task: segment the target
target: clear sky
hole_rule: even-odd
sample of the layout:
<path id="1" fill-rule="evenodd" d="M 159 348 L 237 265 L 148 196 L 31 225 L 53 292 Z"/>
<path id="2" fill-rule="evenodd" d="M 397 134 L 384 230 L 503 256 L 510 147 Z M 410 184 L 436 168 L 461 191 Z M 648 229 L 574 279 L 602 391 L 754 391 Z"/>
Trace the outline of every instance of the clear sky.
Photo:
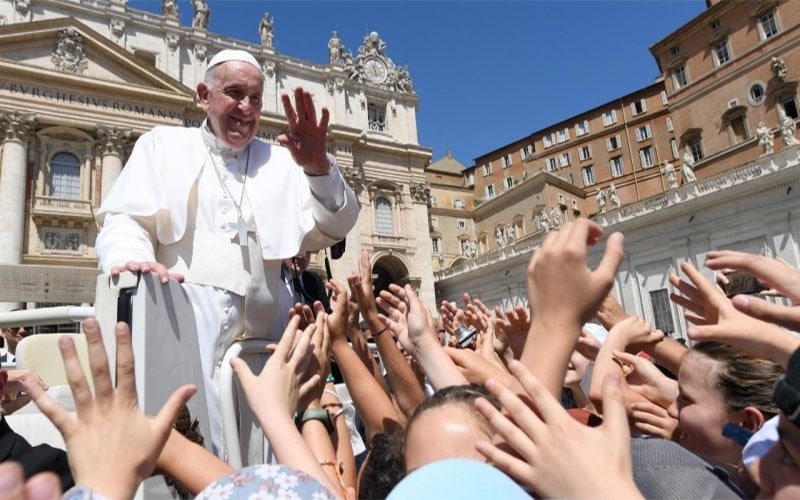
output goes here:
<path id="1" fill-rule="evenodd" d="M 545 127 L 653 83 L 661 75 L 648 48 L 705 10 L 705 0 L 538 0 L 534 1 L 422 0 L 320 1 L 206 0 L 212 11 L 209 31 L 260 44 L 257 25 L 266 10 L 274 19 L 274 46 L 279 53 L 319 63 L 327 63 L 327 43 L 333 30 L 337 30 L 347 49 L 355 54 L 365 35 L 376 30 L 387 45 L 387 54 L 398 65 L 407 64 L 420 102 L 417 116 L 420 144 L 433 148 L 433 160 L 441 158 L 449 148 L 458 160 L 470 167 L 475 158 Z M 130 7 L 161 13 L 161 0 L 129 0 Z M 190 0 L 178 0 L 183 25 L 191 25 L 192 9 Z"/>

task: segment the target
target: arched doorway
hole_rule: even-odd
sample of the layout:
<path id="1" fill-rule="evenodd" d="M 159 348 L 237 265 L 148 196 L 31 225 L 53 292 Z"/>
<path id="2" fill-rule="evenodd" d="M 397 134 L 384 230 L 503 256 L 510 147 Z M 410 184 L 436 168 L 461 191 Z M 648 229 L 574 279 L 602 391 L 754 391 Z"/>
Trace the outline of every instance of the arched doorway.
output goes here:
<path id="1" fill-rule="evenodd" d="M 409 270 L 405 263 L 400 259 L 393 255 L 383 255 L 374 263 L 372 271 L 373 275 L 373 285 L 375 297 L 383 290 L 388 290 L 389 284 L 394 283 L 402 286 L 409 282 Z"/>

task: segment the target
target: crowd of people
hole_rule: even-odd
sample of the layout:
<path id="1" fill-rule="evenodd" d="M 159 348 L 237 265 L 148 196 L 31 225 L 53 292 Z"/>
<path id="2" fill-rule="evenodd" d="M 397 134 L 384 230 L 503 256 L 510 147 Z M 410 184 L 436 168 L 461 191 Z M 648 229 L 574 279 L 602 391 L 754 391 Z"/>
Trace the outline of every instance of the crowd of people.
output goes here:
<path id="1" fill-rule="evenodd" d="M 289 128 L 275 146 L 257 140 L 264 80 L 257 60 L 243 51 L 225 50 L 213 57 L 196 91 L 208 118 L 200 128 L 160 127 L 140 137 L 126 166 L 98 212 L 97 254 L 104 271 L 115 277 L 125 271 L 157 274 L 162 281 L 179 280 L 193 306 L 196 322 L 211 435 L 199 437 L 184 409 L 197 386 L 178 387 L 157 415 L 146 415 L 138 408 L 131 331 L 123 321 L 116 325 L 116 384 L 113 380 L 97 320 L 84 321 L 92 381 L 87 381 L 71 337 L 58 339 L 76 411 L 70 413 L 55 403 L 36 374 L 0 371 L 3 390 L 32 400 L 63 434 L 69 471 L 55 449 L 60 465 L 26 461 L 10 453 L 0 467 L 0 498 L 58 498 L 67 488 L 66 498 L 130 499 L 145 478 L 161 475 L 181 491 L 199 498 L 580 498 L 723 498 L 800 496 L 800 346 L 798 309 L 747 295 L 728 296 L 688 261 L 671 280 L 674 302 L 685 311 L 690 348 L 620 306 L 611 290 L 624 252 L 622 233 L 608 235 L 602 260 L 593 270 L 587 263 L 587 248 L 602 241 L 603 229 L 583 217 L 552 230 L 531 257 L 527 272 L 528 306 L 493 310 L 465 292 L 462 304 L 446 302 L 431 312 L 410 285 L 391 284 L 375 296 L 370 255 L 364 250 L 346 280 L 329 279 L 322 288 L 306 269 L 309 253 L 342 240 L 358 220 L 359 205 L 326 147 L 328 110 L 317 113 L 312 94 L 301 88 L 282 98 Z M 226 463 L 216 382 L 225 352 L 234 341 L 261 338 L 272 355 L 257 369 L 235 356 L 231 362 L 249 408 L 274 454 L 274 461 L 235 469 Z M 703 264 L 715 274 L 734 270 L 754 276 L 768 291 L 800 304 L 800 272 L 775 259 L 727 251 L 711 251 Z M 12 429 L 2 420 L 0 443 L 21 451 Z M 3 415 L 17 408 L 4 403 Z"/>
<path id="2" fill-rule="evenodd" d="M 60 343 L 77 411 L 70 414 L 54 404 L 40 384 L 23 376 L 23 388 L 63 434 L 75 483 L 107 498 L 131 498 L 143 478 L 165 473 L 197 498 L 244 498 L 253 493 L 296 495 L 302 498 L 408 498 L 422 491 L 448 493 L 443 487 L 451 481 L 470 484 L 474 499 L 491 493 L 511 497 L 713 498 L 796 497 L 800 483 L 800 338 L 793 333 L 800 323 L 798 309 L 746 295 L 728 296 L 688 261 L 670 279 L 675 291 L 671 299 L 685 310 L 691 347 L 684 346 L 623 309 L 610 292 L 623 252 L 622 234 L 609 235 L 601 263 L 593 270 L 586 263 L 587 246 L 599 242 L 602 230 L 591 221 L 582 218 L 549 235 L 531 258 L 527 275 L 529 307 L 493 311 L 465 293 L 463 306 L 445 301 L 434 315 L 410 286 L 391 285 L 374 297 L 369 254 L 365 251 L 346 283 L 329 279 L 330 313 L 317 301 L 313 307 L 298 303 L 288 313 L 289 323 L 262 371 L 254 373 L 244 361 L 234 358 L 233 368 L 277 461 L 236 470 L 172 428 L 178 411 L 196 390 L 192 385 L 178 388 L 157 416 L 146 416 L 137 408 L 130 331 L 124 322 L 116 325 L 118 384 L 113 387 L 97 321 L 84 321 L 95 394 L 91 393 L 70 338 Z M 752 274 L 773 293 L 799 302 L 800 272 L 777 259 L 729 251 L 709 251 L 704 265 L 715 272 L 735 270 Z M 53 477 L 37 475 L 25 482 L 18 466 L 8 462 L 0 467 L 0 495 L 10 498 L 56 498 L 60 483 Z M 330 369 L 335 363 L 364 427 L 360 431 L 349 425 Z M 445 462 L 470 470 L 470 475 L 445 478 L 425 472 Z M 363 457 L 353 451 L 351 433 L 361 433 L 368 447 Z M 472 341 L 464 340 L 464 330 L 477 332 Z"/>

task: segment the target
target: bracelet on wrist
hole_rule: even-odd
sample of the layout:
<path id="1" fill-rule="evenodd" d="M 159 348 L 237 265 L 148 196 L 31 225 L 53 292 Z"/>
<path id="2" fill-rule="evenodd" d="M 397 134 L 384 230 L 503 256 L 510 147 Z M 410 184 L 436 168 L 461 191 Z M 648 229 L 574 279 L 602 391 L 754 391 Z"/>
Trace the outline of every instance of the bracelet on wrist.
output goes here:
<path id="1" fill-rule="evenodd" d="M 295 424 L 300 431 L 304 423 L 310 420 L 318 420 L 324 425 L 329 434 L 332 434 L 335 430 L 329 411 L 324 408 L 310 408 L 312 409 L 307 409 L 303 412 L 295 417 Z"/>

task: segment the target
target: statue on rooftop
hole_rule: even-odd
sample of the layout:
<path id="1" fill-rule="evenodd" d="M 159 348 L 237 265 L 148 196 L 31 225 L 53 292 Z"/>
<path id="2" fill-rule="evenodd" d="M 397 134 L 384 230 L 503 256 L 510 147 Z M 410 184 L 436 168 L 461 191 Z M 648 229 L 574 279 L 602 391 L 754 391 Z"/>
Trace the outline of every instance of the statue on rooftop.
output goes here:
<path id="1" fill-rule="evenodd" d="M 274 23 L 268 12 L 265 13 L 260 22 L 259 27 L 259 33 L 261 40 L 262 46 L 270 48 L 273 47 L 274 27 Z"/>
<path id="2" fill-rule="evenodd" d="M 329 64 L 334 65 L 339 65 L 343 59 L 344 53 L 344 45 L 339 36 L 338 32 L 334 30 L 330 39 L 328 43 L 329 59 Z"/>
<path id="3" fill-rule="evenodd" d="M 209 23 L 211 11 L 205 0 L 193 0 L 194 14 L 192 27 L 207 30 Z"/>
<path id="4" fill-rule="evenodd" d="M 770 128 L 766 126 L 764 122 L 759 122 L 758 128 L 756 130 L 756 134 L 759 146 L 762 146 L 762 156 L 771 155 L 774 151 L 774 135 Z"/>

